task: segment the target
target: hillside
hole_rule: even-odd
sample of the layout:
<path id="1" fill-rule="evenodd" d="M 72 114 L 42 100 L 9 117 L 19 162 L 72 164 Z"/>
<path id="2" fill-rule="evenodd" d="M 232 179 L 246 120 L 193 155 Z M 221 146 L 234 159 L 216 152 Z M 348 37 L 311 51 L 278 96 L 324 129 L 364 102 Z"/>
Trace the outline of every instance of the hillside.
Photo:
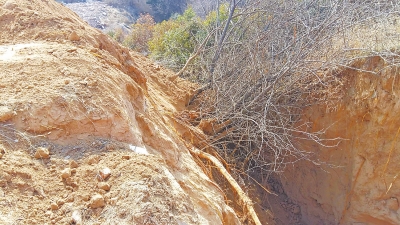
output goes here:
<path id="1" fill-rule="evenodd" d="M 379 225 L 400 224 L 399 140 L 400 124 L 399 54 L 400 28 L 397 15 L 380 20 L 368 19 L 343 31 L 343 37 L 329 36 L 329 43 L 323 49 L 331 48 L 338 51 L 331 55 L 324 55 L 330 62 L 316 70 L 313 79 L 332 78 L 332 83 L 308 84 L 309 80 L 292 80 L 296 72 L 279 81 L 275 90 L 291 96 L 291 89 L 297 82 L 305 82 L 306 92 L 299 92 L 300 99 L 318 99 L 318 104 L 308 102 L 295 110 L 296 114 L 287 116 L 296 129 L 284 128 L 290 143 L 305 156 L 293 154 L 283 146 L 281 155 L 291 160 L 276 163 L 279 167 L 276 171 L 263 174 L 261 169 L 246 171 L 244 165 L 253 163 L 252 155 L 270 154 L 265 151 L 250 151 L 258 136 L 248 136 L 250 130 L 235 130 L 229 113 L 226 121 L 203 117 L 207 108 L 195 108 L 211 99 L 209 90 L 197 95 L 200 85 L 187 81 L 140 54 L 130 51 L 87 23 L 67 7 L 53 0 L 0 0 L 0 224 L 192 224 L 275 224 L 279 225 L 332 224 L 375 224 Z M 227 67 L 232 82 L 218 88 L 231 99 L 263 94 L 242 87 L 261 87 L 272 81 L 260 79 L 252 83 L 252 72 L 268 73 L 268 70 L 246 67 L 226 55 L 218 64 Z M 248 139 L 249 145 L 234 148 L 231 142 L 236 137 Z M 218 143 L 223 143 L 224 158 L 217 154 Z M 310 54 L 303 62 L 308 64 L 312 58 L 323 56 Z M 278 107 L 292 102 L 277 99 Z M 187 106 L 193 95 L 199 96 L 191 106 Z M 274 125 L 262 127 L 267 134 Z M 264 138 L 263 143 L 268 144 L 275 139 Z M 262 103 L 257 96 L 251 103 Z M 228 136 L 234 131 L 241 136 Z M 235 152 L 241 156 L 231 160 Z M 241 104 L 235 110 L 243 112 Z M 231 111 L 230 101 L 225 106 Z M 268 117 L 262 114 L 256 114 L 261 118 Z M 228 174 L 235 174 L 236 181 Z M 243 49 L 235 43 L 234 48 Z M 291 81 L 293 86 L 284 86 Z M 242 164 L 241 170 L 234 167 Z M 268 61 L 259 60 L 260 65 Z"/>
<path id="2" fill-rule="evenodd" d="M 0 145 L 1 149 L 0 170 L 0 224 L 231 224 L 240 224 L 237 215 L 225 202 L 223 193 L 213 181 L 208 178 L 189 152 L 189 146 L 179 137 L 175 128 L 174 114 L 183 109 L 195 85 L 179 79 L 172 83 L 167 78 L 171 73 L 139 55 L 130 52 L 84 22 L 73 12 L 52 0 L 0 0 L 0 80 Z"/>

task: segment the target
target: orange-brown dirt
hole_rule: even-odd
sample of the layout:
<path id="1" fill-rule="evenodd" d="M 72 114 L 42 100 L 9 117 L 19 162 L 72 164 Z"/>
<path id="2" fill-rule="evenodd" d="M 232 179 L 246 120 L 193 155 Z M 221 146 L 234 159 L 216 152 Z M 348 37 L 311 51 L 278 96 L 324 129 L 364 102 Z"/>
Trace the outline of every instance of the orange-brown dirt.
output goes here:
<path id="1" fill-rule="evenodd" d="M 135 52 L 130 52 L 84 22 L 74 13 L 53 0 L 0 0 L 0 224 L 238 224 L 245 223 L 227 203 L 227 198 L 219 186 L 206 175 L 204 168 L 188 151 L 193 145 L 207 147 L 205 132 L 212 133 L 211 121 L 201 121 L 199 127 L 190 127 L 184 120 L 197 118 L 196 112 L 186 111 L 185 107 L 197 86 L 183 79 L 170 79 L 174 74 Z M 342 96 L 335 106 L 314 106 L 307 109 L 301 122 L 312 122 L 311 131 L 319 131 L 329 127 L 324 134 L 325 138 L 343 138 L 338 146 L 329 148 L 305 141 L 299 143 L 305 148 L 315 152 L 323 163 L 304 161 L 288 167 L 281 177 L 271 176 L 264 185 L 274 193 L 263 196 L 252 195 L 257 200 L 256 209 L 264 223 L 273 219 L 278 224 L 400 224 L 399 135 L 400 120 L 398 116 L 400 97 L 398 69 L 391 67 L 379 56 L 356 61 L 353 66 L 360 70 L 348 69 L 341 72 Z M 232 200 L 235 195 L 228 191 L 226 195 Z"/>
<path id="2" fill-rule="evenodd" d="M 310 129 L 315 132 L 327 129 L 323 138 L 343 138 L 337 147 L 324 147 L 311 142 L 301 141 L 302 147 L 316 153 L 323 163 L 301 162 L 288 167 L 281 179 L 283 188 L 286 194 L 292 198 L 293 202 L 301 206 L 301 214 L 303 221 L 307 224 L 366 224 L 381 225 L 400 224 L 400 212 L 399 208 L 400 192 L 400 181 L 398 177 L 400 169 L 400 144 L 399 140 L 400 120 L 398 113 L 400 109 L 400 83 L 398 67 L 391 64 L 378 56 L 358 60 L 352 65 L 355 69 L 346 69 L 339 74 L 343 82 L 342 97 L 334 107 L 320 106 L 314 106 L 306 110 L 303 122 L 310 122 L 314 125 Z"/>
<path id="3" fill-rule="evenodd" d="M 224 194 L 213 181 L 208 178 L 189 152 L 187 146 L 178 134 L 185 133 L 185 127 L 176 126 L 174 115 L 184 108 L 196 86 L 179 78 L 172 83 L 168 77 L 174 74 L 136 53 L 130 52 L 84 22 L 73 12 L 52 0 L 0 0 L 0 201 L 0 224 L 211 224 L 240 224 L 237 214 L 226 203 Z M 110 171 L 111 175 L 107 176 L 105 169 Z"/>

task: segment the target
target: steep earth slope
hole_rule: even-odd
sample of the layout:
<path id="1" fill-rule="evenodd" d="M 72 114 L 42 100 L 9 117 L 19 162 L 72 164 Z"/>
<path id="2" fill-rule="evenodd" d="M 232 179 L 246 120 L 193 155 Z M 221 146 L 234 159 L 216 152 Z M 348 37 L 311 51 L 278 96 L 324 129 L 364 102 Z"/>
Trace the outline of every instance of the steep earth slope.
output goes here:
<path id="1" fill-rule="evenodd" d="M 133 53 L 115 43 L 80 19 L 77 15 L 53 0 L 0 0 L 0 189 L 0 224 L 220 224 L 240 224 L 234 211 L 225 203 L 224 194 L 204 173 L 196 163 L 175 129 L 173 115 L 185 105 L 195 85 L 179 79 L 172 83 L 168 78 L 171 74 L 140 55 Z"/>

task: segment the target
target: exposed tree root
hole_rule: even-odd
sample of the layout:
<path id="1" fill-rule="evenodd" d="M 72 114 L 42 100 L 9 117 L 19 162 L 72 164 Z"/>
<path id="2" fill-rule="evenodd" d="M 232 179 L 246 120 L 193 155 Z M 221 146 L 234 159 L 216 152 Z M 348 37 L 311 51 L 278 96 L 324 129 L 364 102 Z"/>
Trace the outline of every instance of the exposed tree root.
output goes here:
<path id="1" fill-rule="evenodd" d="M 207 160 L 212 162 L 218 170 L 225 178 L 236 192 L 238 195 L 241 203 L 243 204 L 252 220 L 253 220 L 254 224 L 258 225 L 262 225 L 253 207 L 251 199 L 245 193 L 234 179 L 228 172 L 224 167 L 220 161 L 213 156 L 207 153 L 194 148 L 189 148 L 190 152 L 195 155 L 199 157 Z"/>

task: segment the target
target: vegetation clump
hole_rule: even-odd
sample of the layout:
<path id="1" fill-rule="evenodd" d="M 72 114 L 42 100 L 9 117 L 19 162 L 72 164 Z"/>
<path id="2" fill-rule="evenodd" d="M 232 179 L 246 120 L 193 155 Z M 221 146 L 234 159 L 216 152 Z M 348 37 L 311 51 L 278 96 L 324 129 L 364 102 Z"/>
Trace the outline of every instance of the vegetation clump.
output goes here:
<path id="1" fill-rule="evenodd" d="M 214 8 L 201 17 L 190 7 L 180 15 L 173 15 L 167 20 L 154 24 L 154 20 L 149 19 L 146 26 L 142 25 L 141 18 L 135 23 L 126 44 L 134 50 L 147 52 L 152 58 L 175 70 L 178 76 L 186 77 L 203 85 L 188 103 L 202 112 L 200 119 L 213 121 L 209 140 L 211 144 L 227 162 L 235 165 L 237 170 L 261 180 L 272 172 L 282 172 L 286 166 L 301 160 L 309 160 L 318 165 L 324 164 L 308 149 L 300 145 L 298 140 L 308 140 L 324 146 L 336 146 L 341 140 L 340 138 L 322 139 L 325 130 L 312 131 L 312 125 L 305 121 L 301 121 L 302 109 L 314 104 L 328 104 L 340 96 L 340 86 L 339 71 L 344 68 L 349 68 L 356 59 L 374 55 L 391 60 L 398 45 L 384 46 L 383 43 L 395 43 L 387 39 L 399 40 L 395 34 L 383 37 L 396 23 L 396 13 L 399 9 L 399 3 L 383 1 L 334 1 L 318 0 L 286 1 L 275 0 L 267 1 L 251 1 L 232 0 L 216 2 Z M 375 34 L 365 33 L 359 37 L 359 31 L 371 26 L 382 27 L 381 24 L 387 24 L 386 28 Z"/>

